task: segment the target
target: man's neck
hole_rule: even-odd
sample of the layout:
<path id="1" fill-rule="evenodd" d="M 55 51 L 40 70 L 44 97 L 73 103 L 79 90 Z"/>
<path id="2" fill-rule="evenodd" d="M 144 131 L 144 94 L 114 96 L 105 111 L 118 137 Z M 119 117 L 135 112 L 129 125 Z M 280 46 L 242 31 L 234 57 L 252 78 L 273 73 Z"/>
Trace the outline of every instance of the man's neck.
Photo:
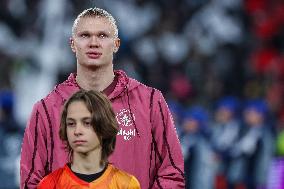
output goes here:
<path id="1" fill-rule="evenodd" d="M 93 69 L 89 69 L 85 67 L 79 66 L 77 66 L 77 74 L 76 81 L 80 87 L 86 90 L 89 90 L 102 91 L 106 88 L 111 84 L 113 80 L 115 75 L 114 74 L 113 67 L 112 65 L 110 66 L 101 68 Z"/>
<path id="2" fill-rule="evenodd" d="M 103 170 L 105 165 L 101 166 L 100 163 L 101 156 L 99 151 L 99 153 L 95 152 L 91 152 L 91 154 L 79 154 L 74 152 L 73 155 L 73 161 L 71 164 L 71 168 L 73 172 L 84 174 L 94 174 L 99 172 Z"/>

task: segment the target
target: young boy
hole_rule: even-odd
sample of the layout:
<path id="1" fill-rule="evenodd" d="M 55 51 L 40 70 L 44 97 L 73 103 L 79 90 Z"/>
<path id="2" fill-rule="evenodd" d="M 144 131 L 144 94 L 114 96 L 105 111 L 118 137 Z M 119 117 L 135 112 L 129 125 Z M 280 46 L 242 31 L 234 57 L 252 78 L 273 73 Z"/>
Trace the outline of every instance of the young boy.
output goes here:
<path id="1" fill-rule="evenodd" d="M 62 111 L 59 135 L 69 153 L 69 162 L 62 168 L 56 170 L 48 175 L 39 183 L 38 188 L 41 189 L 62 188 L 66 189 L 77 188 L 109 188 L 132 189 L 139 189 L 140 185 L 137 179 L 133 176 L 123 171 L 116 168 L 112 165 L 108 163 L 108 157 L 114 150 L 118 128 L 116 118 L 109 100 L 100 92 L 80 90 L 70 97 L 65 104 Z"/>

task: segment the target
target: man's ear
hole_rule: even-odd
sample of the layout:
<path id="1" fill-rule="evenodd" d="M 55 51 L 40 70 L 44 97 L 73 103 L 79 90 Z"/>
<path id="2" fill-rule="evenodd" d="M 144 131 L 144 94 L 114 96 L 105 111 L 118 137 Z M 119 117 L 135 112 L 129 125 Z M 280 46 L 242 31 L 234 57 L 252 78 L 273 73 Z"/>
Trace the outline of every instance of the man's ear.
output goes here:
<path id="1" fill-rule="evenodd" d="M 76 52 L 75 49 L 74 43 L 74 39 L 71 37 L 70 36 L 69 42 L 71 49 L 74 53 Z"/>
<path id="2" fill-rule="evenodd" d="M 115 53 L 119 50 L 120 44 L 120 40 L 118 37 L 116 40 L 115 38 L 115 42 L 114 53 Z"/>

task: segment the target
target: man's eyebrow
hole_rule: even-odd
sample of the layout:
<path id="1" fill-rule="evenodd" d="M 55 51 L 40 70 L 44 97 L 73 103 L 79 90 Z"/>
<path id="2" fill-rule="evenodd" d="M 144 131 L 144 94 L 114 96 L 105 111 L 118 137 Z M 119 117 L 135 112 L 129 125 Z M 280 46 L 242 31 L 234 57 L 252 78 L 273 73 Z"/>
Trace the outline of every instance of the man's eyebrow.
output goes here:
<path id="1" fill-rule="evenodd" d="M 81 30 L 83 31 L 78 31 L 77 34 L 88 33 L 92 33 L 90 31 L 86 30 Z"/>
<path id="2" fill-rule="evenodd" d="M 111 33 L 111 31 L 105 30 L 98 30 L 94 32 L 97 33 L 105 33 L 110 35 Z M 88 33 L 94 33 L 92 31 L 86 30 L 81 30 L 83 31 L 78 31 L 77 34 Z"/>

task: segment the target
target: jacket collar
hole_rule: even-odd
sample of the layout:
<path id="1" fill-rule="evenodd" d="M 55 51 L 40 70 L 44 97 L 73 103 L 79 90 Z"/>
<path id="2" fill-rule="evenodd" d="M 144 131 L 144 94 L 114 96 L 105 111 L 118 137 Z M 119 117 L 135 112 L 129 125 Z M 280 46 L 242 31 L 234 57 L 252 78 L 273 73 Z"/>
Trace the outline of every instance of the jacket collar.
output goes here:
<path id="1" fill-rule="evenodd" d="M 118 77 L 118 81 L 116 86 L 112 93 L 108 96 L 110 100 L 118 97 L 122 94 L 127 90 L 129 91 L 138 86 L 139 84 L 138 82 L 128 77 L 124 71 L 120 70 L 115 70 L 114 72 Z M 55 89 L 64 99 L 64 101 L 67 99 L 74 93 L 80 89 L 80 87 L 76 81 L 76 78 L 77 74 L 75 73 L 71 73 L 66 81 L 56 86 Z"/>

